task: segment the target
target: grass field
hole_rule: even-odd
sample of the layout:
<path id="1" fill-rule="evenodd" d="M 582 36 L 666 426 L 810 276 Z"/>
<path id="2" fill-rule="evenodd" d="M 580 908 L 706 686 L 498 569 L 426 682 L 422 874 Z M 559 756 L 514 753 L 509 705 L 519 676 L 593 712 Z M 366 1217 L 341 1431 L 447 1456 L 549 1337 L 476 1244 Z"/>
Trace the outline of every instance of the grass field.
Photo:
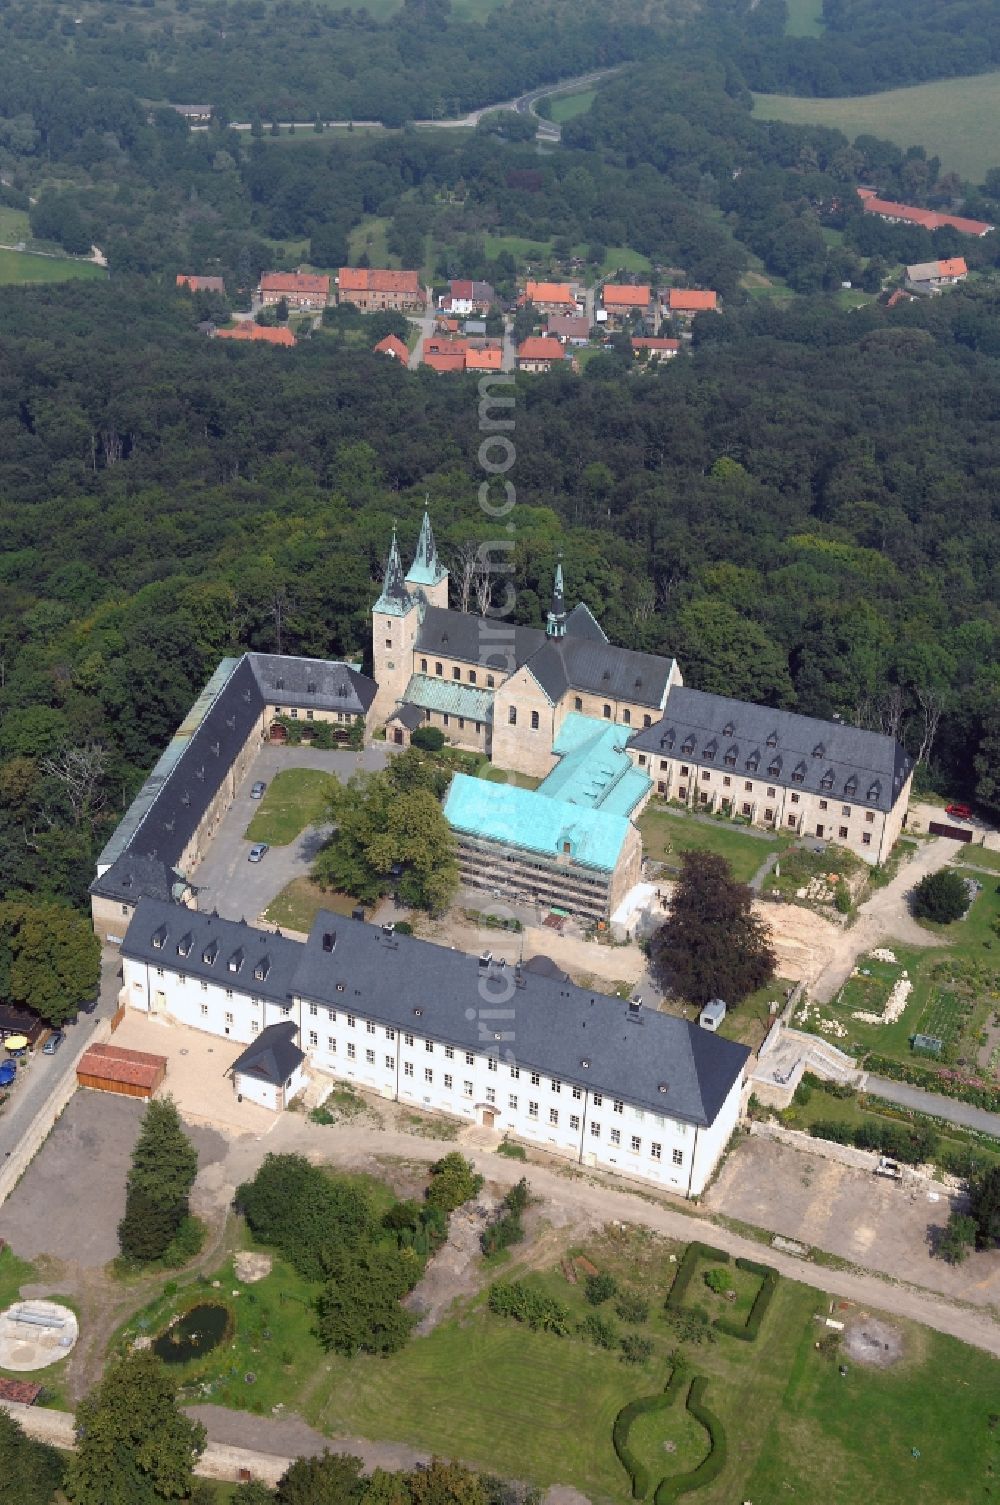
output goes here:
<path id="1" fill-rule="evenodd" d="M 570 93 L 553 96 L 550 100 L 550 117 L 553 122 L 560 124 L 588 110 L 596 96 L 596 89 L 583 89 Z"/>
<path id="2" fill-rule="evenodd" d="M 822 18 L 822 0 L 786 0 L 788 13 L 785 31 L 786 36 L 813 37 L 821 35 L 824 29 Z"/>
<path id="3" fill-rule="evenodd" d="M 825 99 L 755 94 L 755 114 L 760 118 L 839 127 L 852 141 L 858 134 L 869 133 L 892 140 L 904 148 L 917 143 L 941 158 L 944 169 L 954 169 L 972 181 L 981 182 L 988 168 L 1000 163 L 1000 70 L 985 74 L 950 79 L 859 97 Z"/>
<path id="4" fill-rule="evenodd" d="M 319 910 L 326 909 L 349 917 L 358 901 L 347 895 L 322 889 L 308 878 L 302 877 L 292 880 L 275 898 L 266 911 L 266 918 L 274 924 L 286 929 L 306 932 L 310 930 Z"/>
<path id="5" fill-rule="evenodd" d="M 689 1371 L 706 1376 L 706 1401 L 725 1429 L 727 1461 L 721 1476 L 697 1495 L 705 1505 L 793 1500 L 799 1505 L 862 1500 L 868 1505 L 949 1505 L 988 1500 L 991 1472 L 1000 1466 L 1000 1433 L 990 1422 L 1000 1391 L 1000 1365 L 988 1355 L 902 1320 L 903 1358 L 887 1371 L 868 1370 L 848 1358 L 846 1376 L 839 1372 L 840 1354 L 818 1352 L 816 1314 L 828 1310 L 824 1296 L 796 1282 L 781 1280 L 756 1342 L 741 1342 L 725 1335 L 702 1345 L 681 1338 L 662 1312 L 680 1248 L 639 1229 L 598 1234 L 578 1252 L 650 1303 L 647 1322 L 626 1325 L 609 1302 L 598 1310 L 618 1331 L 642 1333 L 654 1347 L 647 1363 L 631 1367 L 577 1331 L 589 1308 L 582 1283 L 571 1285 L 557 1267 L 527 1273 L 512 1259 L 503 1263 L 503 1278 L 525 1278 L 568 1308 L 570 1333 L 562 1337 L 530 1330 L 488 1312 L 484 1290 L 433 1330 L 388 1359 L 323 1354 L 311 1328 L 311 1289 L 278 1259 L 270 1276 L 231 1302 L 237 1320 L 234 1340 L 176 1376 L 208 1383 L 212 1400 L 266 1415 L 277 1399 L 331 1436 L 353 1435 L 403 1442 L 543 1487 L 557 1483 L 575 1487 L 594 1500 L 626 1505 L 629 1482 L 610 1445 L 613 1419 L 624 1402 L 663 1389 L 679 1348 Z M 677 1403 L 636 1430 L 634 1441 L 657 1476 L 695 1465 L 707 1449 L 704 1436 Z M 207 1295 L 205 1286 L 181 1279 L 181 1291 L 146 1308 L 139 1331 L 158 1332 L 171 1314 Z M 698 1271 L 684 1304 L 730 1315 L 733 1307 L 706 1289 Z M 748 1309 L 755 1279 L 741 1276 L 740 1308 Z M 226 1295 L 236 1286 L 229 1264 L 218 1272 Z"/>
<path id="6" fill-rule="evenodd" d="M 391 258 L 387 252 L 386 239 L 389 222 L 388 218 L 369 217 L 353 228 L 349 233 L 348 239 L 349 259 L 352 266 L 357 264 L 357 260 L 363 252 L 367 254 L 371 265 L 375 267 L 385 267 L 398 264 L 398 258 Z"/>
<path id="7" fill-rule="evenodd" d="M 680 809 L 668 809 L 650 803 L 640 818 L 638 824 L 646 856 L 676 866 L 681 853 L 688 850 L 705 850 L 723 856 L 731 863 L 735 877 L 742 882 L 749 881 L 774 849 L 787 847 L 787 838 L 763 833 L 756 835 L 741 827 L 728 822 L 694 818 Z"/>
<path id="8" fill-rule="evenodd" d="M 29 217 L 26 211 L 0 206 L 0 244 L 7 245 L 16 244 L 29 239 L 31 235 Z"/>
<path id="9" fill-rule="evenodd" d="M 255 842 L 265 842 L 273 846 L 289 844 L 306 828 L 323 820 L 328 796 L 335 781 L 333 776 L 321 770 L 298 767 L 281 770 L 271 781 L 246 830 L 246 839 Z"/>
<path id="10" fill-rule="evenodd" d="M 64 258 L 51 257 L 4 250 L 0 250 L 0 284 L 25 284 L 63 281 L 75 278 L 103 278 L 107 276 L 106 270 L 92 263 Z"/>

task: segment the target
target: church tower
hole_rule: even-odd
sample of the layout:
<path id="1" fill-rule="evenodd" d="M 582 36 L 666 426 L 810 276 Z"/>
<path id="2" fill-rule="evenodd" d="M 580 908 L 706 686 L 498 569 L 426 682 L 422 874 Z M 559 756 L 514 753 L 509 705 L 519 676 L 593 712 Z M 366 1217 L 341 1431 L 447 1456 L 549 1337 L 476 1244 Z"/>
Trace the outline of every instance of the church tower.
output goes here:
<path id="1" fill-rule="evenodd" d="M 412 674 L 414 644 L 419 623 L 418 602 L 408 591 L 403 575 L 396 536 L 394 528 L 380 596 L 373 607 L 373 676 L 379 686 L 374 709 L 376 722 L 381 725 L 392 713 L 404 692 Z"/>
<path id="2" fill-rule="evenodd" d="M 448 608 L 448 573 L 440 563 L 428 512 L 425 510 L 414 560 L 405 580 L 406 587 L 414 594 L 420 592 L 431 606 Z"/>
<path id="3" fill-rule="evenodd" d="M 551 606 L 547 615 L 546 634 L 550 639 L 564 637 L 566 633 L 566 624 L 567 614 L 565 609 L 562 565 L 560 560 L 556 568 Z"/>

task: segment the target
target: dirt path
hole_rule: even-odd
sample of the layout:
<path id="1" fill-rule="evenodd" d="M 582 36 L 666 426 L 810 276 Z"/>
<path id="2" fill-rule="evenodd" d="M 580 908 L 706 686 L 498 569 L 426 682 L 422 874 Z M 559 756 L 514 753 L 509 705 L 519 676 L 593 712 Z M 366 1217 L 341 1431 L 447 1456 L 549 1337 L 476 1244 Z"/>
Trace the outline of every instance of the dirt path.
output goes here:
<path id="1" fill-rule="evenodd" d="M 859 907 L 857 921 L 839 937 L 824 965 L 810 985 L 810 994 L 817 1002 L 829 1002 L 850 975 L 857 958 L 885 940 L 892 939 L 907 945 L 927 947 L 942 945 L 941 939 L 920 926 L 910 914 L 908 897 L 915 884 L 924 876 L 947 865 L 959 844 L 944 837 L 936 837 L 921 846 L 915 856 L 903 864 L 893 879 Z"/>

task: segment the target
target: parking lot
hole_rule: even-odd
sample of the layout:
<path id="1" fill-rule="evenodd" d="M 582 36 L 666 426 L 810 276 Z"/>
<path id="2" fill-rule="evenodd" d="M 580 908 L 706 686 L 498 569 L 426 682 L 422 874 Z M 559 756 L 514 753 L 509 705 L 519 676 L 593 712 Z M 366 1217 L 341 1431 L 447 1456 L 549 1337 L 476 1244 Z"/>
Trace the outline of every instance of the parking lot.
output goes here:
<path id="1" fill-rule="evenodd" d="M 77 1091 L 10 1197 L 0 1209 L 0 1234 L 20 1257 L 32 1259 L 44 1254 L 88 1268 L 99 1268 L 118 1254 L 117 1227 L 125 1209 L 125 1182 L 144 1107 L 140 1100 L 82 1089 Z M 226 1138 L 209 1128 L 187 1125 L 187 1131 L 198 1152 L 200 1169 L 222 1158 L 226 1150 Z"/>
<path id="2" fill-rule="evenodd" d="M 775 1141 L 754 1137 L 740 1139 L 703 1201 L 710 1210 L 764 1228 L 858 1264 L 981 1306 L 1000 1302 L 1000 1263 L 991 1254 L 972 1254 L 964 1265 L 953 1267 L 932 1255 L 934 1234 L 945 1225 L 951 1208 L 948 1192 L 942 1185 L 907 1176 L 902 1184 L 878 1178 L 871 1171 L 857 1169 Z M 927 1193 L 936 1194 L 939 1200 L 930 1201 Z"/>
<path id="3" fill-rule="evenodd" d="M 261 862 L 252 864 L 247 860 L 251 844 L 244 834 L 257 806 L 249 794 L 254 781 L 270 782 L 278 771 L 294 767 L 309 767 L 331 772 L 345 782 L 359 767 L 371 772 L 383 768 L 388 755 L 385 744 L 378 743 L 360 752 L 265 746 L 259 753 L 232 806 L 213 837 L 209 851 L 190 879 L 198 892 L 198 909 L 215 910 L 225 918 L 255 922 L 281 890 L 294 878 L 307 875 L 326 833 L 320 828 L 308 829 L 287 846 L 271 846 Z"/>

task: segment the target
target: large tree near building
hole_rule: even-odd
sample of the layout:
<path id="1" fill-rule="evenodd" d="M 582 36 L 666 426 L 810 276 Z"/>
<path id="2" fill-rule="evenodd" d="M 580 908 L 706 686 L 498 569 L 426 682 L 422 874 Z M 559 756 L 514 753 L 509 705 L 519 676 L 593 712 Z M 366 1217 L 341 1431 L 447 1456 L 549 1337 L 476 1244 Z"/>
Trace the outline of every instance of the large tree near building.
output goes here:
<path id="1" fill-rule="evenodd" d="M 16 1420 L 0 1407 L 0 1493 L 5 1505 L 50 1505 L 56 1490 L 62 1482 L 64 1470 L 63 1460 L 55 1448 L 30 1439 Z"/>
<path id="2" fill-rule="evenodd" d="M 0 904 L 0 997 L 32 1010 L 50 1024 L 58 1025 L 75 1016 L 81 1001 L 94 995 L 100 976 L 100 945 L 87 917 L 61 904 L 11 902 Z"/>
<path id="3" fill-rule="evenodd" d="M 76 1409 L 78 1448 L 69 1466 L 67 1492 L 74 1505 L 158 1505 L 159 1501 L 184 1499 L 191 1491 L 194 1466 L 205 1446 L 205 1427 L 186 1418 L 177 1405 L 176 1388 L 161 1362 L 149 1351 L 139 1351 L 112 1363 L 99 1384 Z"/>
<path id="4" fill-rule="evenodd" d="M 403 903 L 435 912 L 445 909 L 458 884 L 455 841 L 440 804 L 448 776 L 414 749 L 394 757 L 386 770 L 376 773 L 355 772 L 346 785 L 337 785 L 330 798 L 328 815 L 336 830 L 317 858 L 313 876 L 322 884 L 371 902 L 392 890 L 398 892 Z"/>
<path id="5" fill-rule="evenodd" d="M 753 894 L 749 887 L 736 881 L 725 858 L 705 851 L 695 850 L 682 854 L 680 876 L 673 890 L 668 918 L 654 934 L 651 944 L 651 962 L 659 984 L 699 1007 L 716 996 L 733 1005 L 767 983 L 775 973 L 775 957 L 765 923 L 753 911 Z"/>
<path id="6" fill-rule="evenodd" d="M 170 1097 L 151 1101 L 146 1110 L 134 1150 L 127 1185 L 126 1211 L 118 1230 L 122 1254 L 128 1259 L 144 1263 L 163 1257 L 189 1215 L 189 1194 L 197 1173 L 197 1153 L 185 1134 L 176 1106 Z"/>

